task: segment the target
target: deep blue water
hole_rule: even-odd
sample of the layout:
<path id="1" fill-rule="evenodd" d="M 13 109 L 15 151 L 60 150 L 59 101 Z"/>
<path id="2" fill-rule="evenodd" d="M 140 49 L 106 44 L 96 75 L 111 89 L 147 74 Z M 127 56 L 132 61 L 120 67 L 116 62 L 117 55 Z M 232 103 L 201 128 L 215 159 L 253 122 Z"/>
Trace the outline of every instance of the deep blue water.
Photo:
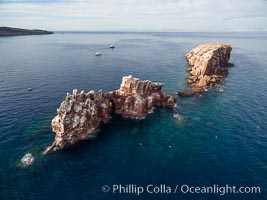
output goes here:
<path id="1" fill-rule="evenodd" d="M 92 200 L 109 199 L 208 199 L 253 199 L 262 200 L 267 199 L 267 84 L 267 33 L 69 33 L 59 34 L 51 35 L 11 37 L 0 38 L 0 199 L 88 199 Z M 88 91 L 92 89 L 108 91 L 119 88 L 122 76 L 131 74 L 142 79 L 164 82 L 164 91 L 172 93 L 186 88 L 185 79 L 187 77 L 185 55 L 188 51 L 197 45 L 205 42 L 226 43 L 233 45 L 231 60 L 235 65 L 229 72 L 224 85 L 220 86 L 225 92 L 220 92 L 215 88 L 200 96 L 189 98 L 177 98 L 177 107 L 173 109 L 158 109 L 144 120 L 135 120 L 115 118 L 101 129 L 99 136 L 96 140 L 82 142 L 64 151 L 58 151 L 46 156 L 42 156 L 42 151 L 54 141 L 54 135 L 50 126 L 51 119 L 56 115 L 56 109 L 64 99 L 67 92 L 71 92 L 73 88 Z M 140 186 L 165 184 L 171 186 L 187 184 L 191 186 L 209 186 L 214 184 L 222 186 L 226 184 L 238 186 L 261 186 L 261 194 L 214 195 L 194 194 L 143 194 L 139 196 L 132 194 L 119 194 L 103 193 L 100 188 L 106 184 L 135 184 Z M 35 164 L 23 170 L 16 165 L 26 152 L 32 153 L 36 158 Z M 100 58 L 93 55 L 99 49 L 103 54 Z M 177 113 L 183 116 L 183 121 L 173 117 Z M 116 45 L 114 51 L 108 48 L 111 43 Z M 31 87 L 32 91 L 27 90 Z"/>

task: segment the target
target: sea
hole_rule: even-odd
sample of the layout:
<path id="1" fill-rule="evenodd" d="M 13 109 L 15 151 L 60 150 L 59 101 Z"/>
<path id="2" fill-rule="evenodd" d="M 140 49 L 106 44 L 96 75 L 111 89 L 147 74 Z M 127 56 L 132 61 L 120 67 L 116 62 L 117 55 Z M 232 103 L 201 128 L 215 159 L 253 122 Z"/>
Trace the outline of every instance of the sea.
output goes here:
<path id="1" fill-rule="evenodd" d="M 120 200 L 131 199 L 150 200 L 164 199 L 217 200 L 223 199 L 240 200 L 267 200 L 267 47 L 267 32 L 227 32 L 223 33 L 211 32 L 78 32 L 56 32 L 52 35 L 0 37 L 0 200 L 7 200 Z M 71 93 L 75 87 L 79 91 L 102 90 L 106 92 L 120 88 L 122 76 L 132 75 L 141 79 L 164 83 L 164 91 L 176 96 L 176 106 L 172 109 L 158 108 L 144 119 L 125 119 L 115 116 L 105 125 L 100 128 L 98 137 L 93 140 L 82 141 L 67 149 L 53 152 L 43 156 L 43 152 L 54 140 L 55 135 L 51 129 L 51 121 L 56 114 L 57 109 L 65 98 L 67 92 Z M 191 49 L 202 43 L 214 43 L 231 44 L 233 48 L 230 61 L 236 66 L 230 68 L 224 84 L 212 88 L 200 95 L 189 98 L 178 97 L 175 92 L 187 90 L 186 78 L 190 75 L 186 72 L 187 66 L 185 56 Z M 27 153 L 31 153 L 35 158 L 34 164 L 26 168 L 20 168 L 19 161 Z M 95 56 L 96 51 L 100 51 L 103 55 Z M 228 187 L 236 187 L 236 193 Z M 109 48 L 111 44 L 115 45 L 114 49 Z"/>

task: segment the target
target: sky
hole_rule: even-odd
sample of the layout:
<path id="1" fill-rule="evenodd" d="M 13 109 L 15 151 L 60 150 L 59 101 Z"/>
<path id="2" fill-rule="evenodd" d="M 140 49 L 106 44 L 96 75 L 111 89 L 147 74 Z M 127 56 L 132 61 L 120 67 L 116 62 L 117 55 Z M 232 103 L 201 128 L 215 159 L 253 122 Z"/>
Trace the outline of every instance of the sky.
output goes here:
<path id="1" fill-rule="evenodd" d="M 211 31 L 215 32 L 220 31 L 267 31 L 267 0 L 0 0 L 0 26 L 4 26 L 35 29 L 34 28 L 49 30 L 91 31 L 186 31 L 190 32 L 199 31 Z"/>

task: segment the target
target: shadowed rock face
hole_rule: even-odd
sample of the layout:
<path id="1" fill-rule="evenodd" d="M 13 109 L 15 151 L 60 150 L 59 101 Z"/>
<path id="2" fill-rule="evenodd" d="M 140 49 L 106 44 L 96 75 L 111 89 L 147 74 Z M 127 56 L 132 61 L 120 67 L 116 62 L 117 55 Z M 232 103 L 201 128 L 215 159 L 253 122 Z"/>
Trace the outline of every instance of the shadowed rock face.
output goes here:
<path id="1" fill-rule="evenodd" d="M 204 88 L 209 85 L 213 85 L 217 83 L 223 83 L 223 79 L 228 73 L 228 67 L 234 64 L 228 63 L 230 55 L 232 48 L 230 45 L 214 44 L 210 44 L 206 43 L 208 44 L 203 44 L 193 49 L 186 55 L 186 59 L 188 63 L 188 72 L 190 73 L 190 77 L 187 79 L 187 83 L 192 84 L 192 92 L 200 92 L 204 91 Z"/>
<path id="2" fill-rule="evenodd" d="M 57 116 L 55 116 L 51 123 L 52 129 L 56 134 L 54 143 L 49 148 L 43 153 L 47 153 L 55 149 L 62 149 L 79 141 L 96 137 L 99 126 L 108 122 L 112 114 L 113 113 L 123 117 L 138 118 L 143 118 L 152 112 L 153 107 L 173 107 L 175 102 L 173 97 L 161 91 L 163 86 L 163 83 L 154 83 L 148 80 L 142 81 L 131 76 L 123 77 L 120 89 L 106 93 L 102 92 L 103 91 L 96 92 L 92 90 L 85 94 L 82 90 L 79 94 L 76 88 L 73 90 L 73 94 L 67 94 L 65 101 L 63 101 L 57 111 Z"/>

